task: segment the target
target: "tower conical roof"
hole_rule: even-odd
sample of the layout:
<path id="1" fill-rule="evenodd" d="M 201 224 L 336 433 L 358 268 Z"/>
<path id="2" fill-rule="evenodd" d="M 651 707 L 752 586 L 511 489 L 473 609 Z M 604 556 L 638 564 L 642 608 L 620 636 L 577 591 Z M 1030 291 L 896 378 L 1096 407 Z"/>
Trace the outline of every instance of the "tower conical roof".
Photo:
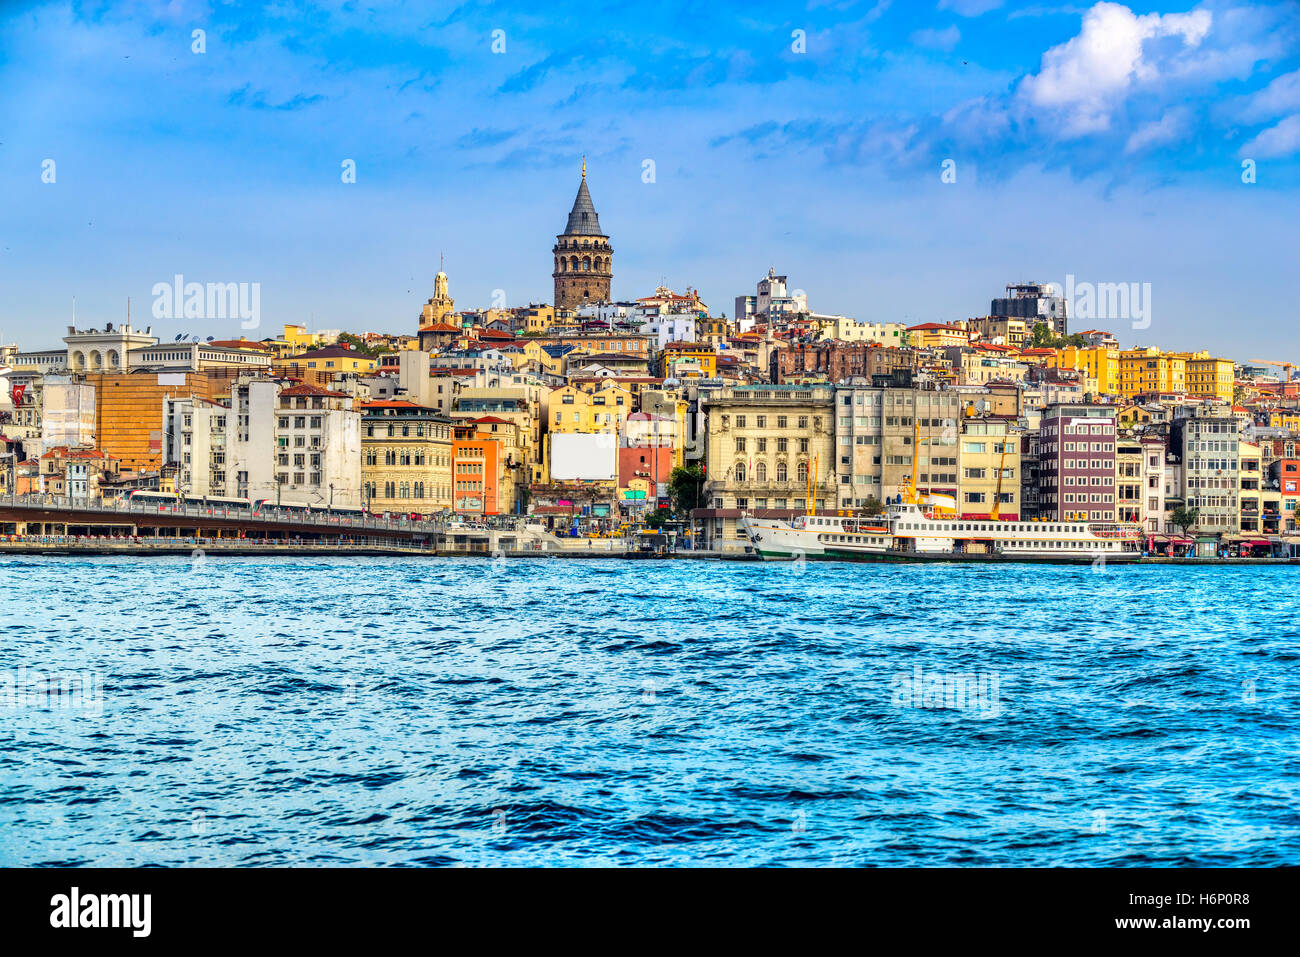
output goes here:
<path id="1" fill-rule="evenodd" d="M 564 231 L 564 235 L 584 235 L 603 236 L 597 215 L 584 176 L 580 185 Z"/>

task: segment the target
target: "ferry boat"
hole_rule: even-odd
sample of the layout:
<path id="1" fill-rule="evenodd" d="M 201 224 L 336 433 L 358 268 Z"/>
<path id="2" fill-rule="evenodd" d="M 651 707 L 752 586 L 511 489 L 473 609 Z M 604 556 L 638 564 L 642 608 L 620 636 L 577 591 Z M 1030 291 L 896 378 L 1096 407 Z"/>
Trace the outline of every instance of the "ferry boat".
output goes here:
<path id="1" fill-rule="evenodd" d="M 884 554 L 892 544 L 890 529 L 879 517 L 867 518 L 809 514 L 797 517 L 788 522 L 745 515 L 738 522 L 756 552 L 765 559 L 790 559 L 828 557 L 828 548 L 848 554 Z"/>
<path id="2" fill-rule="evenodd" d="M 959 517 L 955 498 L 941 493 L 918 494 L 916 482 L 917 459 L 914 455 L 911 478 L 881 516 L 869 518 L 816 514 L 814 510 L 789 522 L 743 516 L 739 524 L 753 548 L 764 559 L 828 558 L 837 560 L 982 555 L 1017 558 L 1078 560 L 1135 557 L 1141 554 L 1142 528 L 1137 524 L 1079 520 L 1000 520 L 996 503 L 986 519 Z M 1007 442 L 1003 443 L 994 502 L 1000 501 Z M 816 485 L 810 485 L 809 501 L 815 500 Z M 914 425 L 913 448 L 921 445 Z"/>
<path id="3" fill-rule="evenodd" d="M 923 503 L 897 502 L 889 504 L 883 525 L 878 518 L 857 518 L 829 515 L 806 515 L 788 522 L 744 516 L 739 522 L 755 551 L 766 560 L 821 558 L 837 560 L 867 559 L 875 557 L 939 557 L 951 555 L 994 555 L 1003 557 L 1093 559 L 1139 555 L 1142 532 L 1137 524 L 1087 521 L 1014 521 L 966 519 L 925 510 Z"/>

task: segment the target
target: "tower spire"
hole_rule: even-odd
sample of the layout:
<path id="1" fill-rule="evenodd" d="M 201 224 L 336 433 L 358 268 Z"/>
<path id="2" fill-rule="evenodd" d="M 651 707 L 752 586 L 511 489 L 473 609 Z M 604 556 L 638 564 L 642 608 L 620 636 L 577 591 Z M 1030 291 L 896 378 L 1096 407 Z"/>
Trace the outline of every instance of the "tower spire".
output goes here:
<path id="1" fill-rule="evenodd" d="M 581 176 L 585 180 L 586 169 L 585 164 L 585 153 L 582 157 Z"/>

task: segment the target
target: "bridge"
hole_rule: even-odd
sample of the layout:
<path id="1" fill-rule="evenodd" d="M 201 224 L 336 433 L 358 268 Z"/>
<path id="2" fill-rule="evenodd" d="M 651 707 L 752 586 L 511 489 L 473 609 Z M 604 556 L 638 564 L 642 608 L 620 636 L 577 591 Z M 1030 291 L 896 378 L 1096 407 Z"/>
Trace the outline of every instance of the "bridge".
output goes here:
<path id="1" fill-rule="evenodd" d="M 320 511 L 298 514 L 220 504 L 117 500 L 99 501 L 44 494 L 0 497 L 0 539 L 79 539 L 153 541 L 205 540 L 214 544 L 312 545 L 390 547 L 488 552 L 523 548 L 526 533 L 512 524 L 495 527 L 467 526 L 461 523 L 415 520 L 406 517 Z"/>
<path id="2" fill-rule="evenodd" d="M 592 556 L 635 550 L 631 543 L 615 540 L 560 540 L 523 517 L 494 517 L 489 525 L 477 525 L 455 520 L 415 520 L 407 517 L 321 510 L 298 514 L 218 503 L 166 502 L 120 499 L 101 501 L 43 494 L 0 496 L 0 552 L 24 551 L 110 553 L 140 551 L 189 551 L 197 546 L 218 553 L 337 553 L 531 554 L 580 553 Z"/>

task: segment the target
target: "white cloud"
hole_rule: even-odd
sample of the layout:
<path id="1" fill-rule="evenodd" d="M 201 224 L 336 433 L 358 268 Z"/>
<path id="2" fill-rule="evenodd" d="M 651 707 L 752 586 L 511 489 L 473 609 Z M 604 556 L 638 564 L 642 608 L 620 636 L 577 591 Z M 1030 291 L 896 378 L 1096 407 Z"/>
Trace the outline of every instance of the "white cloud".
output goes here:
<path id="1" fill-rule="evenodd" d="M 937 50 L 951 51 L 961 39 L 960 30 L 955 26 L 951 25 L 942 30 L 928 28 L 915 31 L 911 36 L 912 43 L 918 46 Z"/>
<path id="2" fill-rule="evenodd" d="M 1160 120 L 1143 125 L 1129 136 L 1124 150 L 1125 154 L 1131 154 L 1176 141 L 1181 138 L 1187 128 L 1188 112 L 1184 109 L 1174 109 L 1166 113 Z"/>
<path id="3" fill-rule="evenodd" d="M 1300 112 L 1287 117 L 1274 126 L 1261 132 L 1241 148 L 1240 155 L 1246 158 L 1275 158 L 1300 153 Z"/>
<path id="4" fill-rule="evenodd" d="M 1025 77 L 1018 92 L 1033 106 L 1059 112 L 1064 118 L 1063 134 L 1070 137 L 1109 129 L 1113 110 L 1126 97 L 1135 84 L 1154 81 L 1179 52 L 1199 46 L 1210 31 L 1212 16 L 1206 9 L 1184 14 L 1156 14 L 1136 15 L 1128 8 L 1113 2 L 1098 3 L 1085 14 L 1080 34 L 1043 54 L 1039 73 Z M 1145 47 L 1148 42 L 1171 37 L 1180 42 L 1174 45 L 1152 43 L 1150 52 Z"/>
<path id="5" fill-rule="evenodd" d="M 1267 86 L 1244 98 L 1244 104 L 1239 113 L 1239 118 L 1248 123 L 1265 121 L 1296 109 L 1300 109 L 1300 69 L 1291 73 L 1277 77 Z"/>

